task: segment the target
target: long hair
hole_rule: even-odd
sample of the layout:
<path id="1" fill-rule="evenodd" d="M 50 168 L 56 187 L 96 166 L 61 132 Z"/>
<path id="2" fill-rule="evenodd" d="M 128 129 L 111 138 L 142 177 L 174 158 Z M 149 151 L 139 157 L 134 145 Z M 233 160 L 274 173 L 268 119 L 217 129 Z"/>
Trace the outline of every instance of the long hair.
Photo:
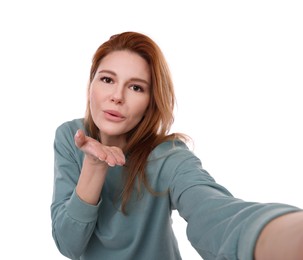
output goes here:
<path id="1" fill-rule="evenodd" d="M 140 33 L 132 32 L 125 32 L 113 36 L 99 47 L 93 56 L 90 74 L 89 88 L 101 61 L 105 56 L 114 51 L 126 50 L 138 54 L 148 63 L 151 73 L 151 89 L 149 105 L 144 116 L 137 126 L 127 133 L 127 144 L 124 151 L 127 155 L 126 169 L 126 176 L 122 193 L 121 209 L 124 214 L 126 213 L 126 205 L 136 185 L 139 195 L 142 182 L 149 192 L 155 195 L 158 193 L 150 187 L 145 170 L 148 156 L 153 149 L 159 144 L 167 140 L 178 138 L 185 139 L 179 134 L 169 134 L 170 129 L 174 119 L 173 115 L 175 102 L 175 96 L 173 84 L 168 66 L 164 56 L 158 45 L 149 37 Z M 85 128 L 90 136 L 100 141 L 100 134 L 98 128 L 93 121 L 90 109 L 90 102 L 88 97 L 85 118 Z"/>

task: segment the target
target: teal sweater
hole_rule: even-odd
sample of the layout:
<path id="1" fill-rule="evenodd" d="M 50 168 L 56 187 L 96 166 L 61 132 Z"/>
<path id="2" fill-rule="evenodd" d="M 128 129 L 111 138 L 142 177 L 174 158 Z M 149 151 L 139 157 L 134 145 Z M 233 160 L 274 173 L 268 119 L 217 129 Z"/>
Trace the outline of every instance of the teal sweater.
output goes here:
<path id="1" fill-rule="evenodd" d="M 200 160 L 181 142 L 165 142 L 156 147 L 149 156 L 147 170 L 149 182 L 155 191 L 164 191 L 162 196 L 154 196 L 144 189 L 140 199 L 134 193 L 127 207 L 128 215 L 123 215 L 120 210 L 120 201 L 118 196 L 122 188 L 122 167 L 117 166 L 109 168 L 106 179 L 98 205 L 91 205 L 80 200 L 75 191 L 76 186 L 82 166 L 83 154 L 74 144 L 74 136 L 78 128 L 83 129 L 83 119 L 77 119 L 60 125 L 57 129 L 54 144 L 55 159 L 54 174 L 54 190 L 51 211 L 53 237 L 58 248 L 61 253 L 71 259 L 96 260 L 174 260 L 181 259 L 176 239 L 173 232 L 171 216 L 172 210 L 177 210 L 187 223 L 187 236 L 192 245 L 204 259 L 239 259 L 248 260 L 253 259 L 253 253 L 256 240 L 263 226 L 275 217 L 290 212 L 300 210 L 292 206 L 280 204 L 265 204 L 248 202 L 235 198 L 223 187 L 216 183 L 212 177 L 203 169 Z"/>

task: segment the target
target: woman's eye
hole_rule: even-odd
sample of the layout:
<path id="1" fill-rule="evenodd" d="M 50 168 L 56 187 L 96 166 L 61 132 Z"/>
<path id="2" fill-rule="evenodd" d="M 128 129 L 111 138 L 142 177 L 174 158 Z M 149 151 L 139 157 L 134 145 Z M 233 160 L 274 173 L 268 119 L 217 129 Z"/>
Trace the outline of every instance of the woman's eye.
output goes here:
<path id="1" fill-rule="evenodd" d="M 132 85 L 131 88 L 132 89 L 137 92 L 143 92 L 143 88 L 141 86 L 137 85 Z"/>
<path id="2" fill-rule="evenodd" d="M 113 83 L 113 80 L 109 77 L 102 77 L 101 80 L 102 82 L 110 84 L 111 83 Z"/>

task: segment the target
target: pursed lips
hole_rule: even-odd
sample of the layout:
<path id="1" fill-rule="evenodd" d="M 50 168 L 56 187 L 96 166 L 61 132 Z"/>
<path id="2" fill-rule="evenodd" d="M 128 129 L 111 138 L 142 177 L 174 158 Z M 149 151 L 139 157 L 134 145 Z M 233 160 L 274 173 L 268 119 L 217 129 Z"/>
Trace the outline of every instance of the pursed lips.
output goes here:
<path id="1" fill-rule="evenodd" d="M 104 111 L 106 118 L 111 119 L 109 120 L 120 121 L 125 119 L 125 118 L 122 114 L 117 111 L 113 110 L 104 110 Z"/>

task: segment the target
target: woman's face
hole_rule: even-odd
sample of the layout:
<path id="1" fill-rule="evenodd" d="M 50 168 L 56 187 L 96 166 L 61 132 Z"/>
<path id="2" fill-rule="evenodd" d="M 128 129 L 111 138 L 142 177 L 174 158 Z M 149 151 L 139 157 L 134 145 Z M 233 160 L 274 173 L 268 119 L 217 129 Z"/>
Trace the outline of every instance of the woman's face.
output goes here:
<path id="1" fill-rule="evenodd" d="M 125 134 L 135 127 L 143 117 L 148 106 L 150 98 L 151 78 L 150 68 L 146 61 L 136 53 L 123 50 L 124 51 L 116 51 L 112 52 L 103 58 L 99 65 L 94 78 L 90 86 L 90 94 L 89 92 L 91 114 L 94 122 L 99 129 L 102 143 L 109 145 L 123 145 L 125 142 Z"/>

